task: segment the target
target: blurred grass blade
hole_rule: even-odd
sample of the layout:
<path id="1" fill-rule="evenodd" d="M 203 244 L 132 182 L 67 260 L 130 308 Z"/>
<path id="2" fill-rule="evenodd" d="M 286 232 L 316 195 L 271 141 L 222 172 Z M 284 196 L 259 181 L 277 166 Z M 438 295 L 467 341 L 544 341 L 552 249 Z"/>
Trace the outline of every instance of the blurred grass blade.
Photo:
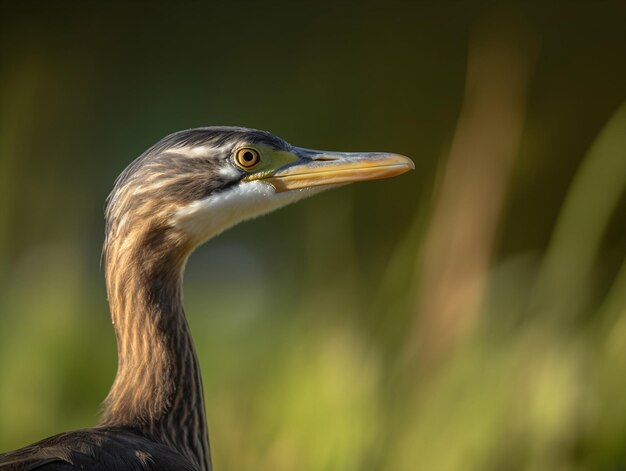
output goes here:
<path id="1" fill-rule="evenodd" d="M 585 290 L 585 284 L 589 279 L 595 258 L 599 250 L 604 232 L 617 205 L 626 188 L 626 102 L 615 113 L 595 140 L 577 173 L 567 195 L 553 234 L 540 274 L 534 300 L 542 307 L 558 315 L 572 316 L 579 311 Z"/>
<path id="2" fill-rule="evenodd" d="M 428 361 L 445 354 L 470 333 L 478 320 L 479 310 L 487 281 L 497 229 L 512 167 L 518 153 L 526 114 L 527 86 L 532 72 L 535 46 L 534 37 L 523 27 L 508 23 L 506 18 L 498 17 L 476 30 L 469 52 L 464 102 L 442 178 L 420 261 L 419 302 L 412 349 L 419 345 L 420 352 L 410 352 L 409 356 L 421 357 Z M 503 30 L 503 23 L 510 27 Z"/>

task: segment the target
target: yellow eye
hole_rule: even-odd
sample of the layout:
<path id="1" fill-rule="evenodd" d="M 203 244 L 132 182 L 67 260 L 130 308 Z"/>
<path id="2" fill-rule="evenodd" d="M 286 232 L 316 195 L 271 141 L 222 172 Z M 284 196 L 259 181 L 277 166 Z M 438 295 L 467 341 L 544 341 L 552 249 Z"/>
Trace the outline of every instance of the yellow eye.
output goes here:
<path id="1" fill-rule="evenodd" d="M 238 149 L 235 155 L 235 163 L 240 167 L 244 169 L 249 169 L 257 165 L 260 161 L 260 156 L 259 152 L 255 149 L 251 148 L 242 148 Z"/>

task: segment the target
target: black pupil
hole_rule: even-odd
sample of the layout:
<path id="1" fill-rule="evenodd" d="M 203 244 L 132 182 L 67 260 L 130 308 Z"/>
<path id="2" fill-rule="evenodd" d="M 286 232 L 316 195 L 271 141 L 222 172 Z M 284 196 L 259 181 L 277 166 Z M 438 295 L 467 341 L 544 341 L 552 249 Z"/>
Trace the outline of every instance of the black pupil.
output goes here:
<path id="1" fill-rule="evenodd" d="M 248 163 L 252 162 L 254 159 L 254 155 L 252 152 L 248 151 L 246 151 L 245 153 L 244 151 L 243 157 L 244 161 Z"/>

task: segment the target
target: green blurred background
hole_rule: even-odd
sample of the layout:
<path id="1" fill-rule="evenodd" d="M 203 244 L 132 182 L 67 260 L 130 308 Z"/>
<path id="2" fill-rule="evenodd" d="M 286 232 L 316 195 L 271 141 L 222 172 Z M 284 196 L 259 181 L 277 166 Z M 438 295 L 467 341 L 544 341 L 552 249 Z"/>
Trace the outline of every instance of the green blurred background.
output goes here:
<path id="1" fill-rule="evenodd" d="M 412 156 L 417 171 L 395 179 L 340 188 L 237 227 L 217 237 L 191 257 L 186 277 L 186 305 L 203 370 L 214 465 L 219 470 L 626 470 L 626 8 L 623 2 L 522 2 L 200 3 L 1 2 L 0 154 L 0 451 L 5 451 L 63 430 L 91 426 L 115 373 L 116 357 L 99 259 L 103 235 L 103 205 L 115 177 L 136 156 L 166 134 L 183 128 L 221 124 L 267 129 L 296 145 L 333 150 L 389 150 Z"/>

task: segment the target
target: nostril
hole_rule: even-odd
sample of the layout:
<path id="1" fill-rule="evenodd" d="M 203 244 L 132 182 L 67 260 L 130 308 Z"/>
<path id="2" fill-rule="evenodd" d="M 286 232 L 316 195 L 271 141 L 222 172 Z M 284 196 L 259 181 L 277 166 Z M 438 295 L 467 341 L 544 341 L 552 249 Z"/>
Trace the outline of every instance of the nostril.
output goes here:
<path id="1" fill-rule="evenodd" d="M 315 157 L 311 160 L 318 161 L 334 161 L 338 159 L 331 157 L 330 157 Z"/>

